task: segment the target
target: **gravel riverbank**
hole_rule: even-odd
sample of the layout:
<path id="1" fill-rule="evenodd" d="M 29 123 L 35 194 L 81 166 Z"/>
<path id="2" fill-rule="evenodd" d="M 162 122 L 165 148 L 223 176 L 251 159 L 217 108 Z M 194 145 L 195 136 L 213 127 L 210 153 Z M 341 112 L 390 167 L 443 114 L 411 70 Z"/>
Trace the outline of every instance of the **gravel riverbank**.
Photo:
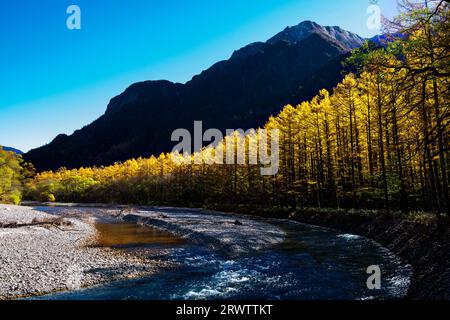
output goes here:
<path id="1" fill-rule="evenodd" d="M 96 219 L 92 216 L 75 215 L 64 218 L 68 225 L 56 226 L 49 225 L 29 226 L 23 226 L 16 228 L 0 228 L 0 299 L 10 299 L 34 296 L 57 291 L 70 290 L 106 282 L 146 275 L 157 272 L 168 265 L 163 262 L 132 254 L 122 250 L 95 247 L 96 231 L 94 224 Z M 34 219 L 42 220 L 55 218 L 55 215 L 28 207 L 0 205 L 0 224 L 30 224 Z"/>
<path id="2" fill-rule="evenodd" d="M 205 245 L 213 250 L 222 250 L 233 256 L 260 250 L 283 242 L 285 238 L 285 232 L 277 226 L 270 224 L 266 222 L 240 215 L 198 209 L 154 207 L 142 210 L 138 208 L 122 218 L 123 220 L 151 226 L 176 235 L 183 238 L 188 239 L 193 242 Z"/>

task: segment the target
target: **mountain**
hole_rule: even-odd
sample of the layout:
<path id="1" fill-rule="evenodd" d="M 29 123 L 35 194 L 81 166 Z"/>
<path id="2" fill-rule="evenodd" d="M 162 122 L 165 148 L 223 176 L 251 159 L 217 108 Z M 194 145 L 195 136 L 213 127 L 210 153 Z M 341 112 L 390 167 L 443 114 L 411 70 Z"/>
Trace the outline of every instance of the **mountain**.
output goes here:
<path id="1" fill-rule="evenodd" d="M 13 152 L 17 154 L 22 155 L 23 153 L 23 152 L 17 149 L 9 147 L 3 146 L 0 145 L 0 147 L 4 150 L 9 152 Z"/>
<path id="2" fill-rule="evenodd" d="M 280 41 L 287 41 L 295 43 L 308 37 L 312 34 L 317 34 L 327 38 L 339 46 L 348 51 L 360 47 L 364 43 L 365 39 L 353 33 L 347 31 L 337 26 L 322 26 L 312 21 L 305 21 L 296 26 L 288 27 L 283 31 L 271 38 L 266 42 L 273 44 Z"/>
<path id="3" fill-rule="evenodd" d="M 203 120 L 203 129 L 216 128 L 221 130 L 242 128 L 243 129 L 256 128 L 264 125 L 270 115 L 278 113 L 284 105 L 290 103 L 294 104 L 312 98 L 322 88 L 332 89 L 342 78 L 342 61 L 347 57 L 350 50 L 361 45 L 364 39 L 338 27 L 323 27 L 311 21 L 305 21 L 296 26 L 287 28 L 266 42 L 256 42 L 235 51 L 228 60 L 219 62 L 183 84 L 166 81 L 147 81 L 133 84 L 121 94 L 111 100 L 104 115 L 89 125 L 74 132 L 71 136 L 59 135 L 49 144 L 29 152 L 25 155 L 25 159 L 33 163 L 38 170 L 56 169 L 63 166 L 69 168 L 96 165 L 105 165 L 135 157 L 155 155 L 171 151 L 176 142 L 171 142 L 171 133 L 178 128 L 193 130 L 194 120 Z"/>
<path id="4" fill-rule="evenodd" d="M 390 44 L 396 40 L 406 39 L 405 38 L 407 37 L 404 35 L 399 33 L 396 33 L 392 34 L 383 34 L 377 35 L 369 39 L 369 42 L 381 47 L 386 47 Z"/>

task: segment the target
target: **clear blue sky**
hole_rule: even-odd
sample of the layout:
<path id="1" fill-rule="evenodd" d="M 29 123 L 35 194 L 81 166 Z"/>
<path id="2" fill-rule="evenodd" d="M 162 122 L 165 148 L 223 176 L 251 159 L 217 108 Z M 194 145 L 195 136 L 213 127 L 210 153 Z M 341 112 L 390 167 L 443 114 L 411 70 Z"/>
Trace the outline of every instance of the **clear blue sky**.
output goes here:
<path id="1" fill-rule="evenodd" d="M 288 26 L 297 24 L 304 20 L 312 20 L 323 25 L 337 25 L 366 37 L 373 36 L 376 32 L 366 27 L 368 0 L 145 0 L 5 0 L 1 2 L 0 19 L 0 39 L 2 43 L 0 53 L 0 144 L 15 147 L 25 151 L 48 143 L 59 133 L 69 134 L 94 120 L 103 114 L 110 99 L 121 92 L 134 82 L 153 79 L 164 79 L 180 82 L 184 82 L 219 60 L 228 59 L 234 50 L 254 41 L 264 41 Z M 71 3 L 81 7 L 82 30 L 68 30 L 66 26 L 66 9 Z M 379 0 L 383 15 L 392 16 L 396 9 L 395 0 Z"/>

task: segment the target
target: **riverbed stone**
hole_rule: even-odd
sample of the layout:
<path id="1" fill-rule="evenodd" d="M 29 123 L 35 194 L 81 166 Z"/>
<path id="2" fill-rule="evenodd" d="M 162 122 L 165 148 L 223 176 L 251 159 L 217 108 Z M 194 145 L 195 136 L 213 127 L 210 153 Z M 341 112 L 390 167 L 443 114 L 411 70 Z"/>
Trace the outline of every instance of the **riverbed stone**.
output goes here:
<path id="1" fill-rule="evenodd" d="M 95 242 L 97 234 L 94 225 L 95 219 L 84 219 L 82 215 L 74 215 L 66 219 L 73 225 L 59 228 L 29 227 L 10 229 L 0 229 L 0 299 L 10 299 L 35 295 L 57 291 L 67 290 L 67 283 L 71 277 L 79 277 L 81 287 L 132 277 L 147 275 L 158 271 L 167 266 L 167 263 L 134 255 L 118 250 L 90 246 Z M 12 206 L 0 205 L 0 223 L 7 223 L 16 222 L 20 224 L 31 223 L 34 218 L 42 219 L 55 217 L 51 213 L 29 207 Z M 73 270 L 81 270 L 78 274 Z"/>

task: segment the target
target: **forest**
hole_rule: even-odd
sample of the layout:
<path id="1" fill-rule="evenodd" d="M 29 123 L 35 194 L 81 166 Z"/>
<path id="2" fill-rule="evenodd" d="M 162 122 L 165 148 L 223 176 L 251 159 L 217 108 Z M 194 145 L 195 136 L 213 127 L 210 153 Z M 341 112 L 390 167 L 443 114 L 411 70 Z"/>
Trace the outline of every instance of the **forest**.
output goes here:
<path id="1" fill-rule="evenodd" d="M 24 182 L 24 198 L 42 201 L 123 203 L 146 205 L 201 206 L 219 204 L 248 204 L 262 207 L 275 206 L 337 208 L 366 208 L 408 211 L 421 210 L 449 215 L 450 211 L 449 189 L 450 169 L 449 149 L 450 143 L 450 9 L 448 0 L 422 2 L 402 1 L 402 13 L 391 21 L 384 21 L 387 42 L 379 46 L 367 43 L 362 48 L 355 50 L 347 62 L 353 69 L 332 92 L 322 90 L 311 100 L 295 105 L 287 105 L 279 114 L 268 119 L 265 130 L 279 129 L 280 135 L 280 167 L 276 176 L 261 176 L 260 171 L 261 165 L 250 164 L 249 159 L 256 150 L 246 150 L 246 163 L 229 165 L 209 164 L 208 158 L 213 157 L 231 138 L 237 151 L 239 145 L 255 146 L 265 142 L 260 136 L 260 129 L 248 135 L 237 133 L 229 136 L 215 147 L 206 147 L 190 157 L 199 157 L 204 160 L 202 164 L 174 161 L 180 154 L 168 153 L 148 158 L 133 159 L 105 167 L 93 167 L 43 172 Z M 19 161 L 7 153 L 0 151 L 0 199 L 17 201 L 20 197 L 17 186 Z"/>

